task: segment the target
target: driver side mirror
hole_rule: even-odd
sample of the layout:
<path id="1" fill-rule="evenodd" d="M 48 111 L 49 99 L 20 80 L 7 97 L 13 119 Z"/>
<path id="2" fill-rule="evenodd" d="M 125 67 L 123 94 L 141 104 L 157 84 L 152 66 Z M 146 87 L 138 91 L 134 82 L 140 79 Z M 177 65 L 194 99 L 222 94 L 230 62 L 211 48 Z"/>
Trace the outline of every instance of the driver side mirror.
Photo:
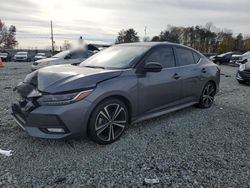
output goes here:
<path id="1" fill-rule="evenodd" d="M 146 63 L 146 65 L 144 67 L 144 71 L 147 72 L 160 72 L 162 69 L 162 65 L 160 63 L 154 62 L 148 62 L 150 63 Z"/>

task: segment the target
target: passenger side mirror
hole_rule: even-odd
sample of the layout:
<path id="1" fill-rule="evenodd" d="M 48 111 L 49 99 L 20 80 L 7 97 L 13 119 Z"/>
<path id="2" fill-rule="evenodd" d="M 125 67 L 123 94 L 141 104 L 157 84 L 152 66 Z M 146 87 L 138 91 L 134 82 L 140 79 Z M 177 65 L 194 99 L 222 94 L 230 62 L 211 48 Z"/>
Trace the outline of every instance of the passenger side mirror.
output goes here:
<path id="1" fill-rule="evenodd" d="M 160 72 L 162 69 L 162 65 L 156 62 L 148 62 L 150 63 L 146 63 L 146 65 L 144 67 L 145 72 Z"/>

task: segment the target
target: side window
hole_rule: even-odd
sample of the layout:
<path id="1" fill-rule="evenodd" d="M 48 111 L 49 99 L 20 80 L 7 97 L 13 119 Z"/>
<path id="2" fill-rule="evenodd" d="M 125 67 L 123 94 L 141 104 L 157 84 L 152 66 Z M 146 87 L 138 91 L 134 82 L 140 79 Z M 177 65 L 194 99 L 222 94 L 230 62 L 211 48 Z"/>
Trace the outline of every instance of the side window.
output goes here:
<path id="1" fill-rule="evenodd" d="M 147 58 L 145 62 L 147 63 L 150 62 L 156 62 L 161 64 L 163 68 L 167 68 L 174 67 L 175 65 L 175 59 L 173 49 L 169 47 L 161 47 L 156 49 L 147 57 Z"/>
<path id="2" fill-rule="evenodd" d="M 194 58 L 192 53 L 193 52 L 187 49 L 181 48 L 177 48 L 176 50 L 179 61 L 180 66 L 190 65 L 195 63 Z"/>
<path id="3" fill-rule="evenodd" d="M 200 57 L 197 53 L 193 52 L 193 56 L 194 56 L 195 63 L 198 63 L 200 59 Z"/>

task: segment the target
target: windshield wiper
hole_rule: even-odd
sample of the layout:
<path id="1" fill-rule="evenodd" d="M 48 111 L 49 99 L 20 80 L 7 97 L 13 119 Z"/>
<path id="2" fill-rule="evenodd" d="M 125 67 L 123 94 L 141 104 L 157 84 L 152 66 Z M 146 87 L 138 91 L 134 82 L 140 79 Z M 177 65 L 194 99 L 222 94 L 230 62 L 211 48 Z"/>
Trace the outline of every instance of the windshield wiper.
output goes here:
<path id="1" fill-rule="evenodd" d="M 96 68 L 99 69 L 97 68 L 104 69 L 105 69 L 105 67 L 99 66 L 82 66 L 85 67 L 92 68 Z"/>

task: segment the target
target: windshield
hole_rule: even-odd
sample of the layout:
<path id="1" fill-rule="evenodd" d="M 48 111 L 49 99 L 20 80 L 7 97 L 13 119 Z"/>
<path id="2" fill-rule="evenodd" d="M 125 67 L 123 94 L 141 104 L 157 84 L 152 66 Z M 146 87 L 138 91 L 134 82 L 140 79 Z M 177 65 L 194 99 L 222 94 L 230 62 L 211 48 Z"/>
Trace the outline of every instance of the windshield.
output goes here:
<path id="1" fill-rule="evenodd" d="M 27 52 L 17 52 L 18 55 L 27 55 Z"/>
<path id="2" fill-rule="evenodd" d="M 63 58 L 69 53 L 68 49 L 67 51 L 63 51 L 53 56 L 55 58 Z"/>
<path id="3" fill-rule="evenodd" d="M 250 55 L 250 51 L 249 51 L 245 53 L 244 52 L 243 56 L 247 56 Z"/>
<path id="4" fill-rule="evenodd" d="M 133 46 L 117 45 L 119 46 L 114 46 L 106 49 L 98 53 L 87 59 L 79 65 L 81 66 L 92 67 L 97 67 L 108 69 L 123 69 L 130 68 L 137 59 L 146 52 L 149 48 L 150 47 L 140 46 Z"/>

